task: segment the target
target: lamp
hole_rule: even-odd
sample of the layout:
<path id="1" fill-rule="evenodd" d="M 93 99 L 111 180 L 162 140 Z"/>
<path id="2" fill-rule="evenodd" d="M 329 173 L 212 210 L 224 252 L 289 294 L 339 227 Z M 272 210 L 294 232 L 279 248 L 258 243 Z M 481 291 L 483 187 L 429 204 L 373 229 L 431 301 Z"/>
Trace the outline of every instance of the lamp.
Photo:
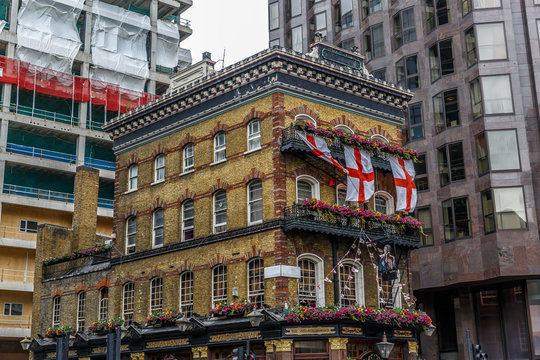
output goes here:
<path id="1" fill-rule="evenodd" d="M 260 310 L 254 310 L 248 314 L 247 317 L 250 323 L 253 327 L 256 327 L 260 325 L 260 324 L 264 319 L 264 313 Z"/>
<path id="2" fill-rule="evenodd" d="M 189 330 L 192 329 L 193 325 L 189 318 L 183 317 L 181 318 L 176 320 L 176 324 L 179 330 L 184 332 Z"/>
<path id="3" fill-rule="evenodd" d="M 388 342 L 386 337 L 386 333 L 384 331 L 382 341 L 378 343 L 376 343 L 376 346 L 380 354 L 383 359 L 387 359 L 390 355 L 394 346 L 394 343 Z"/>
<path id="4" fill-rule="evenodd" d="M 28 351 L 32 340 L 27 337 L 24 338 L 24 339 L 20 341 L 21 346 L 23 350 L 24 351 Z"/>
<path id="5" fill-rule="evenodd" d="M 435 326 L 432 324 L 430 324 L 430 326 L 424 330 L 425 335 L 430 336 L 432 336 L 435 330 L 436 330 L 436 326 Z"/>

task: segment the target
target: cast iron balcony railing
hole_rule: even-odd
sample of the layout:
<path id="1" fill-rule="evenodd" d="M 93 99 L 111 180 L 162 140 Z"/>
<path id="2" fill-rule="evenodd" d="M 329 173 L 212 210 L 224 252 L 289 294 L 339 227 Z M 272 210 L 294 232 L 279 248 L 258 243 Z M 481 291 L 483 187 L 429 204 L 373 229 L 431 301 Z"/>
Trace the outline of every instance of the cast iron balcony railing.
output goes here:
<path id="1" fill-rule="evenodd" d="M 322 213 L 306 208 L 298 203 L 284 209 L 285 220 L 284 231 L 290 231 L 295 230 L 315 232 L 335 236 L 351 238 L 358 238 L 362 230 L 371 240 L 385 242 L 392 241 L 397 244 L 409 247 L 419 247 L 420 243 L 420 231 L 417 229 L 406 228 L 373 220 L 362 220 L 341 215 Z"/>

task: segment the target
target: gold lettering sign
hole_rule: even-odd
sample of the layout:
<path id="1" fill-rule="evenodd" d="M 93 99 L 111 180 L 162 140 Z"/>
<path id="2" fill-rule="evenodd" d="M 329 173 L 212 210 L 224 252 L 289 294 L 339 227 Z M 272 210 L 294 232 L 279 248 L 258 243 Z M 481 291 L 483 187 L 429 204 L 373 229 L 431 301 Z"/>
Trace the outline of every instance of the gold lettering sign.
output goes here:
<path id="1" fill-rule="evenodd" d="M 149 342 L 146 344 L 146 348 L 149 349 L 166 347 L 181 346 L 189 345 L 189 339 L 187 338 L 182 338 L 180 339 L 174 339 L 170 340 L 158 341 Z"/>
<path id="2" fill-rule="evenodd" d="M 409 338 L 413 337 L 413 335 L 412 330 L 404 330 L 394 329 L 393 332 L 393 337 L 402 338 Z"/>
<path id="3" fill-rule="evenodd" d="M 221 342 L 252 339 L 257 339 L 261 338 L 261 336 L 260 331 L 249 331 L 247 332 L 231 333 L 215 335 L 210 336 L 209 343 L 215 342 Z"/>
<path id="4" fill-rule="evenodd" d="M 292 328 L 286 328 L 285 331 L 285 335 L 289 336 L 298 335 L 328 335 L 335 334 L 336 332 L 335 327 L 296 327 Z"/>
<path id="5" fill-rule="evenodd" d="M 50 353 L 46 355 L 46 358 L 49 359 L 56 359 L 56 352 L 52 353 Z"/>
<path id="6" fill-rule="evenodd" d="M 69 350 L 68 355 L 69 356 L 77 356 L 77 354 L 76 350 Z"/>
<path id="7" fill-rule="evenodd" d="M 92 349 L 92 354 L 101 353 L 106 353 L 106 347 L 97 347 Z"/>
<path id="8" fill-rule="evenodd" d="M 123 351 L 129 351 L 129 346 L 126 344 L 122 345 L 121 344 L 120 350 Z"/>
<path id="9" fill-rule="evenodd" d="M 342 330 L 342 334 L 349 335 L 360 335 L 358 336 L 364 335 L 363 330 L 362 328 L 352 327 L 343 327 Z"/>

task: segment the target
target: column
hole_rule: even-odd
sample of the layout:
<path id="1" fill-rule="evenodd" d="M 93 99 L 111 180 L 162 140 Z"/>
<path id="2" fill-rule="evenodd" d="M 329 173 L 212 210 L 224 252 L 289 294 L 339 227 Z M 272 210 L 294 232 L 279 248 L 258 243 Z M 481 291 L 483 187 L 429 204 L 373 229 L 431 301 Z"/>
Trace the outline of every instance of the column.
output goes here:
<path id="1" fill-rule="evenodd" d="M 85 146 L 86 140 L 85 136 L 81 135 L 77 135 L 76 151 L 77 157 L 76 164 L 77 166 L 82 165 L 84 165 L 85 155 Z"/>
<path id="2" fill-rule="evenodd" d="M 150 67 L 151 71 L 156 71 L 156 65 L 157 43 L 157 30 L 158 8 L 158 0 L 151 0 L 150 9 L 151 30 L 150 35 L 151 39 L 150 44 Z M 149 93 L 155 94 L 156 88 L 156 80 L 149 80 L 147 89 Z"/>
<path id="3" fill-rule="evenodd" d="M 291 360 L 293 359 L 292 348 L 293 340 L 276 340 L 275 342 L 276 360 Z"/>
<path id="4" fill-rule="evenodd" d="M 274 345 L 275 341 L 265 341 L 264 343 L 266 350 L 266 360 L 274 360 L 275 356 L 274 349 Z"/>
<path id="5" fill-rule="evenodd" d="M 2 111 L 9 112 L 10 104 L 11 102 L 15 102 L 15 99 L 11 99 L 11 95 L 12 87 L 17 87 L 14 85 L 5 83 L 3 84 L 2 103 Z M 11 58 L 15 58 L 15 44 L 9 43 L 8 42 L 6 52 L 6 57 Z M 11 10 L 13 9 L 14 3 L 12 0 Z M 12 25 L 10 22 L 10 30 Z"/>
<path id="6" fill-rule="evenodd" d="M 193 347 L 192 350 L 193 355 L 193 359 L 205 360 L 208 359 L 208 347 Z"/>
<path id="7" fill-rule="evenodd" d="M 346 360 L 347 358 L 347 347 L 348 339 L 346 338 L 329 338 L 330 351 L 330 359 L 333 360 Z"/>

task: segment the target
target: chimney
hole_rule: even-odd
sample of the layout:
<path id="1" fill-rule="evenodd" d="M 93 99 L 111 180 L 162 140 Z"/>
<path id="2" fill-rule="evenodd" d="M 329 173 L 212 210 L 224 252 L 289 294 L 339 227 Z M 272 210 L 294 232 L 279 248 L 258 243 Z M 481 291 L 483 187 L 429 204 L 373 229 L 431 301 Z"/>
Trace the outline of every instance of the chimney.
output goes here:
<path id="1" fill-rule="evenodd" d="M 97 207 L 99 183 L 99 170 L 91 168 L 87 166 L 78 166 L 76 170 L 75 180 L 74 211 L 72 223 L 73 233 L 73 249 L 88 248 L 94 246 L 96 236 L 97 216 Z"/>
<path id="2" fill-rule="evenodd" d="M 213 60 L 211 58 L 211 53 L 206 51 L 202 53 L 202 59 L 205 60 L 211 60 L 209 61 Z"/>

